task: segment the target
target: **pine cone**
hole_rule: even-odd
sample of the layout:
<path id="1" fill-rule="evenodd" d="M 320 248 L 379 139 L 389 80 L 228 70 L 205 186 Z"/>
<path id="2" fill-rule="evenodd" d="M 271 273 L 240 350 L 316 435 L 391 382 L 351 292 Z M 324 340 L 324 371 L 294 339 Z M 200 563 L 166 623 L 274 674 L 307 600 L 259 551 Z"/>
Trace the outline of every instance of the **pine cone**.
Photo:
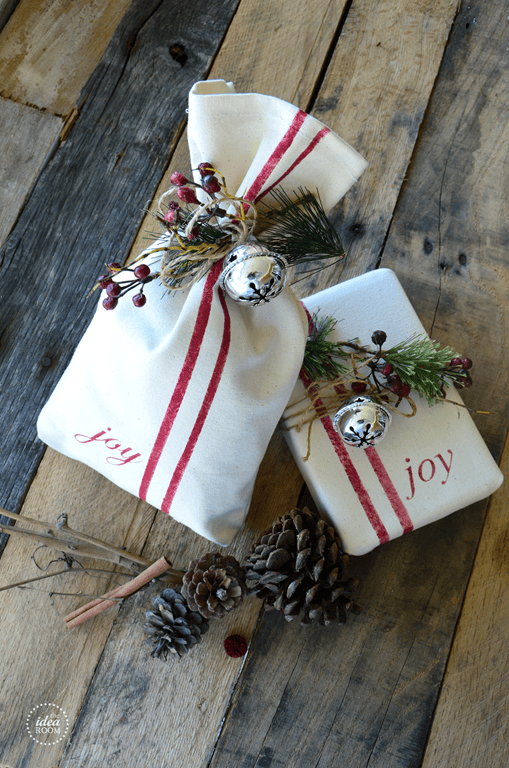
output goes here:
<path id="1" fill-rule="evenodd" d="M 160 596 L 156 596 L 153 600 L 156 611 L 146 611 L 147 622 L 143 625 L 143 629 L 146 634 L 154 638 L 152 642 L 154 646 L 151 655 L 167 660 L 169 653 L 176 654 L 181 657 L 201 641 L 201 637 L 209 628 L 208 624 L 200 614 L 190 610 L 181 594 L 169 588 L 164 590 Z"/>
<path id="2" fill-rule="evenodd" d="M 200 559 L 191 562 L 187 572 L 183 577 L 182 594 L 186 599 L 191 609 L 200 613 L 206 618 L 221 618 L 228 612 L 232 610 L 241 602 L 245 590 L 244 571 L 236 559 L 231 556 L 224 556 L 218 553 L 208 553 Z"/>
<path id="3" fill-rule="evenodd" d="M 288 622 L 303 613 L 301 624 L 308 624 L 316 620 L 323 625 L 329 625 L 336 621 L 343 624 L 347 619 L 347 612 L 360 613 L 361 609 L 353 603 L 351 597 L 358 585 L 356 579 L 342 580 L 349 557 L 341 550 L 341 540 L 332 527 L 317 514 L 306 508 L 301 511 L 295 509 L 278 518 L 254 546 L 246 561 L 246 584 L 249 594 L 255 594 L 265 601 L 265 608 L 281 610 Z"/>

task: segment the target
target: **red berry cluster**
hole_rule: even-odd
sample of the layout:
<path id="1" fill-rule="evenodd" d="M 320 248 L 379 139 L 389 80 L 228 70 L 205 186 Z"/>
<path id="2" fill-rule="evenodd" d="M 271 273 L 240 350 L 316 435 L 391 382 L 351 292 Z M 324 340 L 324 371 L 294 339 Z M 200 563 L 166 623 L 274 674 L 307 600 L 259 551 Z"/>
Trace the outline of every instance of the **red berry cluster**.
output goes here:
<path id="1" fill-rule="evenodd" d="M 197 189 L 202 189 L 213 201 L 225 186 L 224 179 L 221 175 L 221 182 L 217 176 L 217 172 L 207 161 L 198 165 L 197 169 L 200 175 L 201 184 L 187 178 L 183 173 L 176 171 L 171 174 L 170 181 L 177 189 L 176 195 L 184 206 L 200 204 L 195 191 Z M 168 210 L 163 217 L 168 229 L 178 229 L 181 236 L 183 228 L 189 219 L 190 212 L 188 208 L 184 209 L 177 201 L 171 201 L 168 206 Z M 226 216 L 226 211 L 220 208 L 217 204 L 206 211 L 197 224 L 185 237 L 189 240 L 197 240 L 200 235 L 200 228 L 212 218 L 219 216 Z"/>
<path id="2" fill-rule="evenodd" d="M 146 284 L 154 279 L 157 275 L 153 275 L 149 266 L 145 264 L 141 264 L 133 267 L 124 267 L 115 261 L 107 265 L 107 273 L 100 275 L 97 280 L 98 287 L 106 291 L 107 296 L 102 300 L 103 307 L 107 310 L 113 309 L 117 306 L 119 298 L 135 288 L 140 288 L 139 292 L 132 297 L 133 304 L 137 307 L 142 307 L 146 302 L 146 297 L 144 293 L 144 288 Z M 115 280 L 112 278 L 120 275 L 125 276 L 125 280 Z"/>

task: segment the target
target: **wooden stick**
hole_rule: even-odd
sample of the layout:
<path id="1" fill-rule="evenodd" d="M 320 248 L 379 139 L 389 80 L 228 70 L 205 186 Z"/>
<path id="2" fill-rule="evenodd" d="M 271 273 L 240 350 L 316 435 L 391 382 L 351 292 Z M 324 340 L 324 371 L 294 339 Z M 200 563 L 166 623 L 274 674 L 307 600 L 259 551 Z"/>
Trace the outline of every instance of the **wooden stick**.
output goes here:
<path id="1" fill-rule="evenodd" d="M 102 559 L 128 567 L 132 570 L 139 570 L 139 566 L 146 567 L 150 565 L 150 561 L 77 531 L 67 526 L 67 515 L 63 515 L 63 522 L 56 525 L 22 516 L 0 508 L 0 514 L 21 523 L 33 525 L 39 532 L 14 526 L 0 524 L 0 532 L 29 536 L 38 540 L 44 545 L 74 554 Z M 92 546 L 81 547 L 76 543 L 80 541 Z M 104 551 L 109 557 L 96 551 L 98 549 Z M 62 530 L 68 535 L 62 536 Z"/>
<path id="2" fill-rule="evenodd" d="M 163 556 L 135 578 L 98 599 L 94 600 L 78 609 L 65 617 L 64 619 L 69 629 L 73 628 L 104 611 L 116 603 L 119 598 L 127 597 L 135 592 L 150 581 L 163 573 L 169 569 L 170 565 L 164 556 Z M 110 599 L 115 597 L 117 600 Z"/>

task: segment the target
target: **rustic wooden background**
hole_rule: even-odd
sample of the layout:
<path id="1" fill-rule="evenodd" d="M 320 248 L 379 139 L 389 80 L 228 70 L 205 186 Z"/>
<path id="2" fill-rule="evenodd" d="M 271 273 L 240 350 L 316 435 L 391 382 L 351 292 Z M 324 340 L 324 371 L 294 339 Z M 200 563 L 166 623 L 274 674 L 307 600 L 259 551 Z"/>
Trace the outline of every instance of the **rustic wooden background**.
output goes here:
<path id="1" fill-rule="evenodd" d="M 296 286 L 301 296 L 383 265 L 395 269 L 430 335 L 474 357 L 475 386 L 465 394 L 468 406 L 495 412 L 475 420 L 502 469 L 509 464 L 504 445 L 509 423 L 508 342 L 508 232 L 509 8 L 506 0 L 244 0 L 18 0 L 0 0 L 0 415 L 0 507 L 29 517 L 53 521 L 65 510 L 72 526 L 153 560 L 166 553 L 178 568 L 208 548 L 205 541 L 83 466 L 47 449 L 36 438 L 35 420 L 89 322 L 96 301 L 86 296 L 105 260 L 120 260 L 141 249 L 145 203 L 167 186 L 170 171 L 188 167 L 185 128 L 187 91 L 196 80 L 218 77 L 234 81 L 237 91 L 259 91 L 291 101 L 324 121 L 370 160 L 370 168 L 333 214 L 349 254 L 345 264 Z M 486 768 L 509 765 L 509 595 L 507 491 L 503 488 L 490 499 L 384 546 L 354 563 L 364 583 L 359 598 L 365 612 L 340 629 L 288 625 L 251 598 L 231 617 L 212 626 L 206 642 L 187 658 L 165 665 L 148 657 L 140 626 L 154 587 L 69 633 L 61 618 L 76 606 L 76 598 L 30 590 L 0 591 L 1 702 L 0 768 L 40 768 L 166 766 L 173 768 L 362 768 Z M 280 433 L 276 432 L 262 466 L 246 529 L 229 550 L 240 558 L 271 519 L 306 498 L 302 482 Z M 73 735 L 53 747 L 38 746 L 24 731 L 28 711 L 44 701 L 58 703 L 69 715 Z M 10 536 L 0 559 L 0 586 L 36 575 L 31 545 Z M 68 578 L 52 583 L 52 590 L 100 594 L 109 587 L 105 580 Z M 252 639 L 246 659 L 230 660 L 222 650 L 223 639 L 233 631 Z"/>

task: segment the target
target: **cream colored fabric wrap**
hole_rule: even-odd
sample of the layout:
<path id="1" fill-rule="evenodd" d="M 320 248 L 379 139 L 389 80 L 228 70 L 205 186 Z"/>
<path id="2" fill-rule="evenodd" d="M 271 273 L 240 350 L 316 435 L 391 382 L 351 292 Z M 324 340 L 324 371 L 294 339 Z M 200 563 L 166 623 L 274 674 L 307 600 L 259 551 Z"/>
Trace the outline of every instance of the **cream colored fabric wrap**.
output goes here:
<path id="1" fill-rule="evenodd" d="M 307 321 L 302 309 L 288 288 L 269 304 L 253 308 L 242 306 L 225 297 L 218 285 L 220 262 L 192 288 L 169 295 L 156 280 L 146 287 L 147 304 L 136 309 L 127 295 L 113 311 L 106 311 L 100 302 L 95 315 L 57 387 L 41 413 L 38 424 L 39 435 L 49 446 L 96 469 L 121 487 L 161 509 L 206 538 L 226 546 L 242 526 L 248 510 L 259 463 L 293 389 L 301 365 L 307 334 Z M 276 182 L 289 192 L 301 186 L 319 190 L 326 209 L 335 204 L 363 170 L 366 162 L 351 148 L 322 125 L 293 106 L 272 97 L 249 94 L 234 94 L 230 83 L 215 81 L 195 84 L 190 94 L 188 136 L 193 169 L 202 161 L 210 162 L 225 175 L 230 190 L 255 200 Z"/>

